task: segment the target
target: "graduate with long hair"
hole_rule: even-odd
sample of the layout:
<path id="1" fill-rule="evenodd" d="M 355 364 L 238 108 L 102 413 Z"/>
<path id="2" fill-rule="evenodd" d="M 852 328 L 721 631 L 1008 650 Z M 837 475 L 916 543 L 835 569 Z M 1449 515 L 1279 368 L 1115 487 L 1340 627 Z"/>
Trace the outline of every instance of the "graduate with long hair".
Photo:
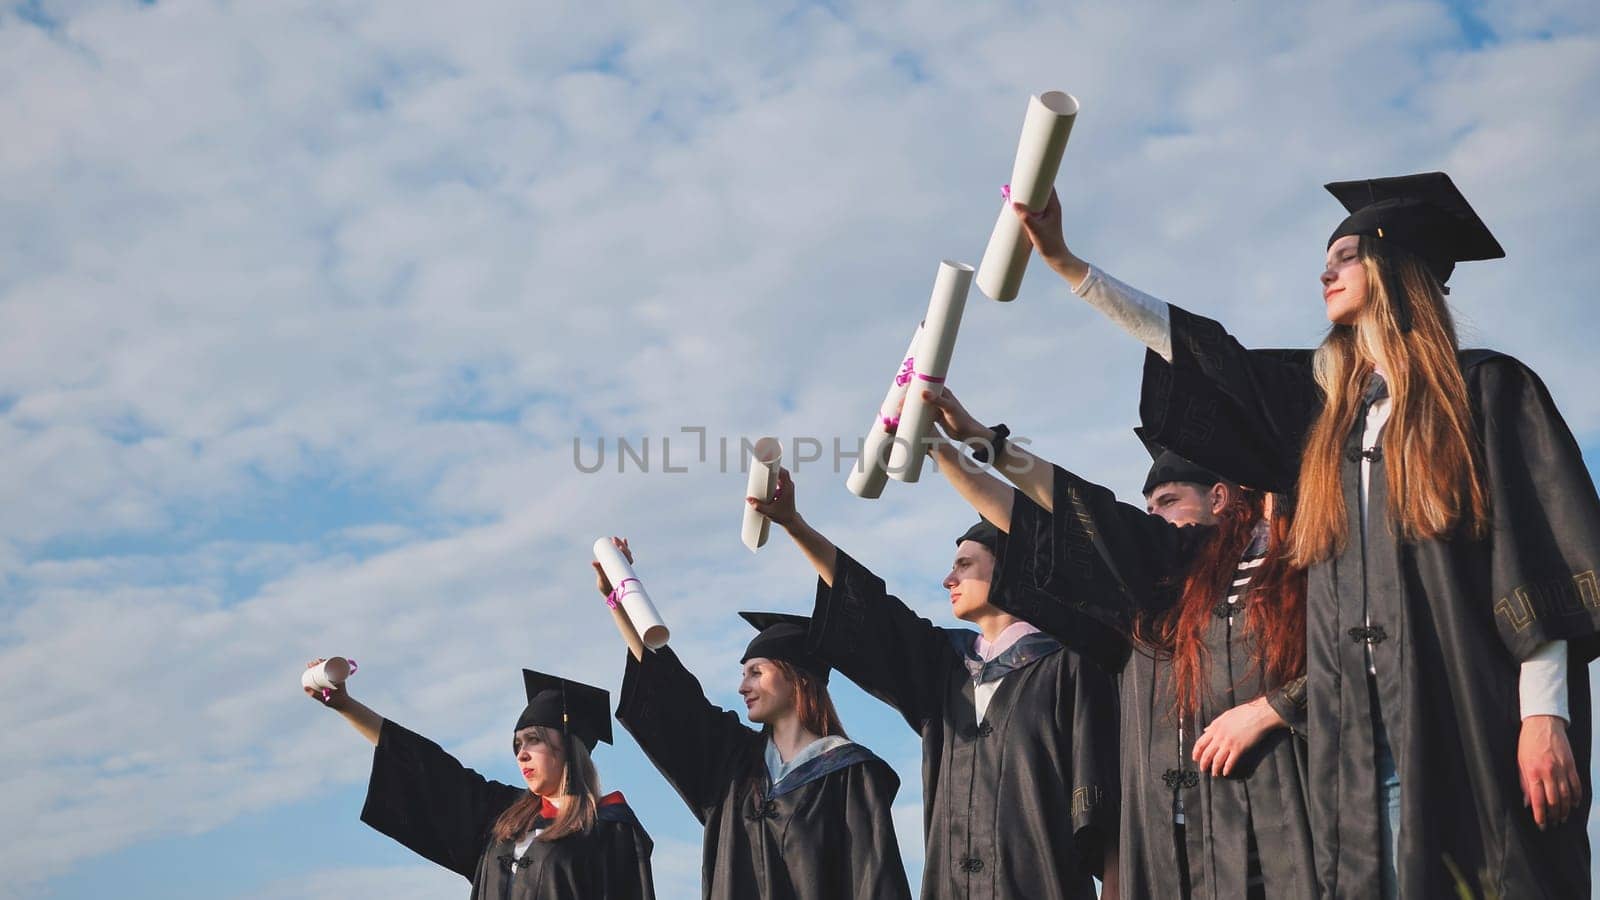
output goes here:
<path id="1" fill-rule="evenodd" d="M 1321 286 L 1329 333 L 1313 354 L 1286 355 L 1246 350 L 1217 323 L 1137 292 L 1072 255 L 1061 236 L 1059 204 L 1020 217 L 1041 254 L 1071 286 L 1149 347 L 1140 416 L 1153 438 L 1232 480 L 1298 494 L 1290 545 L 1293 561 L 1308 568 L 1308 702 L 1312 816 L 1320 889 L 1327 896 L 1438 897 L 1462 888 L 1498 897 L 1569 897 L 1589 895 L 1590 699 L 1587 663 L 1596 655 L 1600 613 L 1600 503 L 1576 442 L 1539 377 L 1517 360 L 1492 350 L 1459 350 L 1445 286 L 1457 262 L 1502 257 L 1504 251 L 1447 175 L 1429 174 L 1328 184 L 1348 213 L 1329 239 Z"/>
<path id="2" fill-rule="evenodd" d="M 949 390 L 934 398 L 940 430 L 958 444 L 971 441 L 1015 489 L 966 459 L 956 443 L 937 440 L 929 447 L 940 471 L 975 509 L 1002 531 L 991 603 L 1037 625 L 1120 676 L 1122 816 L 1118 842 L 1122 892 L 1127 897 L 1218 898 L 1312 897 L 1316 891 L 1305 789 L 1305 577 L 1288 559 L 1288 519 L 1282 499 L 1234 484 L 1158 446 L 1149 447 L 1154 458 L 1143 487 L 1146 509 L 1119 503 L 1111 492 L 1006 441 L 1007 427 L 985 428 Z"/>
<path id="3" fill-rule="evenodd" d="M 652 900 L 654 893 L 650 860 L 653 844 L 620 793 L 600 794 L 599 775 L 590 755 L 598 742 L 611 743 L 609 697 L 605 690 L 530 670 L 523 670 L 527 704 L 514 726 L 510 748 L 525 782 L 520 787 L 489 780 L 463 765 L 435 743 L 383 717 L 350 695 L 344 685 L 324 692 L 307 688 L 306 694 L 339 714 L 376 747 L 362 821 L 427 859 L 472 881 L 472 900 Z"/>
<path id="4" fill-rule="evenodd" d="M 798 616 L 749 612 L 739 614 L 758 631 L 741 658 L 740 694 L 755 730 L 742 724 L 737 713 L 718 708 L 706 698 L 700 684 L 669 648 L 630 653 L 616 716 L 705 827 L 701 894 L 710 900 L 909 900 L 910 890 L 893 828 L 892 807 L 899 785 L 898 776 L 883 760 L 847 737 L 828 692 L 829 666 L 807 649 L 808 620 Z M 597 587 L 609 597 L 612 585 L 596 562 Z M 613 539 L 620 552 L 633 561 L 626 540 Z"/>

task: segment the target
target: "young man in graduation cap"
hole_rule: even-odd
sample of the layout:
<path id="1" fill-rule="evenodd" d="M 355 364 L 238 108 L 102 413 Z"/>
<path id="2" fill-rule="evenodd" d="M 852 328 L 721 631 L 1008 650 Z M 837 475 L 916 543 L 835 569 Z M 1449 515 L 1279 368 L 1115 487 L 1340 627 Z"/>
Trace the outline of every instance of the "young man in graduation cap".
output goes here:
<path id="1" fill-rule="evenodd" d="M 708 900 L 909 900 L 910 892 L 893 827 L 892 808 L 900 779 L 884 761 L 846 736 L 827 690 L 830 666 L 807 648 L 808 620 L 801 616 L 743 611 L 740 615 L 758 631 L 741 656 L 740 694 L 755 730 L 740 723 L 738 714 L 716 707 L 669 647 L 629 656 L 616 716 L 705 827 L 701 893 Z M 597 582 L 602 595 L 610 595 L 613 587 L 597 564 Z M 632 552 L 620 538 L 615 543 L 631 562 Z"/>
<path id="2" fill-rule="evenodd" d="M 1316 894 L 1304 776 L 1306 746 L 1289 731 L 1305 727 L 1304 576 L 1285 559 L 1286 524 L 1273 498 L 1233 483 L 1147 440 L 1153 460 L 1143 486 L 1145 508 L 1117 502 L 1112 492 L 1005 441 L 1006 427 L 986 428 L 948 390 L 926 398 L 939 410 L 939 428 L 953 442 L 935 441 L 930 448 L 941 472 L 978 513 L 1001 528 L 993 603 L 1039 626 L 1120 677 L 1122 807 L 1118 851 L 1121 891 L 1128 897 L 1301 898 Z M 1014 488 L 965 459 L 958 444 L 974 442 Z"/>
<path id="3" fill-rule="evenodd" d="M 1105 863 L 1115 837 L 1118 789 L 1116 690 L 1103 670 L 989 602 L 997 531 L 982 521 L 957 538 L 954 564 L 943 582 L 955 616 L 980 630 L 938 628 L 886 591 L 885 583 L 809 525 L 796 510 L 794 485 L 788 470 L 780 470 L 778 495 L 769 504 L 750 498 L 752 506 L 788 532 L 820 575 L 808 639 L 812 650 L 872 695 L 895 708 L 923 738 L 925 856 L 922 897 L 1048 900 L 1095 897 L 1092 875 L 1108 875 L 1107 896 L 1115 896 L 1115 864 Z"/>
<path id="4" fill-rule="evenodd" d="M 527 704 L 514 726 L 511 748 L 526 783 L 521 787 L 490 781 L 466 767 L 433 742 L 402 727 L 349 696 L 344 686 L 325 693 L 306 688 L 308 695 L 336 711 L 376 747 L 362 821 L 420 855 L 472 881 L 472 897 L 511 900 L 592 900 L 597 897 L 648 900 L 654 896 L 650 858 L 653 844 L 619 792 L 600 796 L 600 780 L 590 755 L 598 742 L 611 743 L 609 695 L 604 689 L 525 669 L 523 673 Z"/>
<path id="5" fill-rule="evenodd" d="M 1087 266 L 1061 240 L 1059 204 L 1022 219 L 1041 255 L 1087 299 L 1149 347 L 1140 416 L 1154 439 L 1232 479 L 1298 495 L 1291 541 L 1295 561 L 1308 568 L 1308 683 L 1311 808 L 1320 891 L 1326 896 L 1364 896 L 1377 884 L 1385 897 L 1450 895 L 1459 886 L 1505 898 L 1588 896 L 1590 883 L 1588 838 L 1590 711 L 1587 664 L 1600 648 L 1600 503 L 1576 442 L 1539 377 L 1519 361 L 1492 350 L 1459 350 L 1445 287 L 1458 262 L 1500 258 L 1505 252 L 1446 174 L 1435 173 L 1327 184 L 1348 214 L 1330 236 L 1320 282 L 1329 335 L 1309 360 L 1246 349 L 1217 323 L 1133 290 Z"/>

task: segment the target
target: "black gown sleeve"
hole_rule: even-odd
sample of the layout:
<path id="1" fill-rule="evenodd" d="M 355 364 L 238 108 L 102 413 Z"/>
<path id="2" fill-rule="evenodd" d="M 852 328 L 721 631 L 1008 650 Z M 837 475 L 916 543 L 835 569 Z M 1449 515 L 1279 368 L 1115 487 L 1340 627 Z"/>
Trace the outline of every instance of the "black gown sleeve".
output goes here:
<path id="1" fill-rule="evenodd" d="M 1268 703 L 1288 725 L 1293 732 L 1302 735 L 1306 733 L 1308 721 L 1307 710 L 1306 676 L 1302 675 L 1269 691 L 1266 695 Z"/>
<path id="2" fill-rule="evenodd" d="M 1600 585 L 1595 572 L 1600 568 L 1600 500 L 1577 443 L 1538 376 L 1512 357 L 1497 355 L 1468 369 L 1468 385 L 1483 436 L 1484 469 L 1492 506 L 1489 557 L 1490 600 L 1501 639 L 1516 659 L 1523 660 L 1547 641 L 1568 639 L 1570 659 L 1588 663 L 1600 649 Z"/>
<path id="3" fill-rule="evenodd" d="M 832 883 L 842 888 L 841 898 L 910 899 L 911 893 L 893 825 L 893 806 L 900 784 L 897 774 L 883 761 L 875 759 L 853 767 L 850 777 L 844 780 L 844 793 L 840 821 L 846 836 L 844 846 L 853 849 L 830 861 L 834 867 Z"/>
<path id="4" fill-rule="evenodd" d="M 1282 493 L 1294 492 L 1305 434 L 1323 406 L 1323 397 L 1312 375 L 1310 350 L 1247 350 L 1218 323 L 1169 304 L 1173 360 L 1169 363 L 1154 352 L 1147 352 L 1140 401 L 1141 422 L 1149 438 L 1224 477 L 1250 487 Z"/>
<path id="5" fill-rule="evenodd" d="M 744 774 L 750 753 L 761 743 L 758 733 L 742 725 L 737 714 L 709 703 L 698 680 L 686 669 L 670 648 L 644 652 L 642 661 L 629 654 L 616 716 L 655 766 L 681 796 L 702 825 L 722 802 L 731 783 Z"/>
<path id="6" fill-rule="evenodd" d="M 1159 614 L 1176 602 L 1182 574 L 1210 529 L 1199 527 L 1177 527 L 1132 505 L 1118 502 L 1109 490 L 1055 466 L 1053 482 L 1053 510 L 1046 511 L 1020 491 L 1015 492 L 1009 533 L 1000 535 L 991 603 L 1029 622 L 1112 672 L 1126 663 L 1134 617 Z"/>
<path id="7" fill-rule="evenodd" d="M 950 668 L 961 664 L 945 632 L 909 609 L 902 601 L 887 592 L 883 581 L 839 549 L 832 588 L 819 578 L 809 640 L 813 651 L 871 695 L 895 708 L 919 734 L 930 719 L 940 716 Z"/>
<path id="8" fill-rule="evenodd" d="M 501 813 L 526 793 L 526 789 L 487 780 L 462 764 L 435 743 L 385 719 L 375 751 L 366 799 L 360 820 L 427 859 L 472 881 L 484 850 L 490 841 L 490 830 Z"/>
<path id="9" fill-rule="evenodd" d="M 654 900 L 654 892 L 651 859 L 653 841 L 633 816 L 629 815 L 625 820 L 598 823 L 597 828 L 604 829 L 607 841 L 606 854 L 606 887 L 604 895 L 607 900 Z"/>
<path id="10" fill-rule="evenodd" d="M 1118 692 L 1113 678 L 1105 669 L 1083 656 L 1075 656 L 1061 669 L 1072 685 L 1063 685 L 1057 714 L 1060 728 L 1069 730 L 1071 748 L 1070 771 L 1072 790 L 1071 814 L 1074 828 L 1074 842 L 1094 875 L 1104 878 L 1104 852 L 1117 841 L 1121 810 L 1121 742 Z"/>

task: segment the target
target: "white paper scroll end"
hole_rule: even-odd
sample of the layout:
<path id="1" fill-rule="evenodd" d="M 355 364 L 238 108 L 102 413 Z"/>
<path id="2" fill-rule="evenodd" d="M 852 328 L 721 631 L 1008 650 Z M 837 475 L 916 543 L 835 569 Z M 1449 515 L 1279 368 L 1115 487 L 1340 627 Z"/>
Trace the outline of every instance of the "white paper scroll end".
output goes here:
<path id="1" fill-rule="evenodd" d="M 637 577 L 631 565 L 609 538 L 600 538 L 593 544 L 593 552 L 611 584 L 618 603 L 646 647 L 654 651 L 666 645 L 670 637 L 670 632 Z"/>
<path id="2" fill-rule="evenodd" d="M 986 296 L 998 301 L 1010 301 L 1018 295 L 1032 248 L 1031 244 L 1012 206 L 1013 201 L 1037 212 L 1046 206 L 1080 105 L 1072 95 L 1059 91 L 1048 91 L 1030 98 L 1008 190 L 1009 195 L 1003 204 L 976 274 L 977 286 Z"/>
<path id="3" fill-rule="evenodd" d="M 782 453 L 781 443 L 774 437 L 763 437 L 752 446 L 746 497 L 756 497 L 765 502 L 771 501 L 778 484 L 778 475 Z M 770 528 L 770 520 L 745 503 L 743 516 L 741 538 L 745 546 L 754 553 L 768 541 Z"/>
<path id="4" fill-rule="evenodd" d="M 922 398 L 925 390 L 937 396 L 943 389 L 974 271 L 971 266 L 946 260 L 941 262 L 925 319 L 914 372 L 906 394 L 886 468 L 890 477 L 905 483 L 918 482 L 924 457 L 924 442 L 931 430 L 936 409 Z"/>
<path id="5" fill-rule="evenodd" d="M 326 659 L 319 665 L 306 668 L 302 675 L 302 683 L 305 688 L 317 691 L 330 691 L 339 689 L 355 670 L 355 665 L 345 658 L 334 656 Z"/>
<path id="6" fill-rule="evenodd" d="M 888 451 L 892 436 L 881 420 L 874 423 L 863 443 L 861 456 L 851 470 L 846 483 L 847 489 L 856 496 L 863 499 L 876 499 L 880 497 L 888 480 L 887 465 Z"/>
<path id="7" fill-rule="evenodd" d="M 920 323 L 915 331 L 872 425 L 863 441 L 861 456 L 847 478 L 847 488 L 853 494 L 864 499 L 877 499 L 888 482 L 887 467 L 893 436 L 889 430 L 889 422 L 898 420 L 910 383 L 914 378 L 916 358 L 919 352 L 919 343 L 924 332 L 924 325 Z"/>

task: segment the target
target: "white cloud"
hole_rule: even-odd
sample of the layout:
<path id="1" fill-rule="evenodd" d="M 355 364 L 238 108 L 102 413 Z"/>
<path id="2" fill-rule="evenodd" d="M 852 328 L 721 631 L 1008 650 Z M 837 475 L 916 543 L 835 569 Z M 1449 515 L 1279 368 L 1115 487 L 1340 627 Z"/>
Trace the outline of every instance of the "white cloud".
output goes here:
<path id="1" fill-rule="evenodd" d="M 441 897 L 459 896 L 468 889 L 459 875 L 431 865 L 412 866 L 335 868 L 312 871 L 296 877 L 279 880 L 237 896 L 237 900 L 345 900 L 383 897 L 387 900 L 436 900 Z"/>

